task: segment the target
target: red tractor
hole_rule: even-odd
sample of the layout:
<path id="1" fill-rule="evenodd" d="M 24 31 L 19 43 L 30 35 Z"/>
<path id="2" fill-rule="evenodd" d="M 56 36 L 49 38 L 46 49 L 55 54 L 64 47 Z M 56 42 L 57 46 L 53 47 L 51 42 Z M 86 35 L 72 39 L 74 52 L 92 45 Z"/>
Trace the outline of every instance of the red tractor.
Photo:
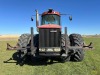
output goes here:
<path id="1" fill-rule="evenodd" d="M 52 63 L 54 61 L 52 60 L 57 60 L 62 62 L 69 61 L 82 61 L 84 57 L 84 51 L 83 49 L 84 45 L 84 41 L 81 35 L 79 34 L 70 34 L 68 37 L 67 32 L 67 27 L 65 27 L 64 34 L 62 34 L 61 23 L 61 15 L 60 13 L 53 10 L 54 9 L 49 9 L 49 10 L 41 14 L 41 25 L 39 25 L 39 18 L 38 18 L 40 14 L 39 15 L 37 9 L 36 12 L 36 25 L 38 32 L 38 34 L 34 34 L 33 32 L 33 28 L 31 26 L 31 34 L 23 34 L 19 37 L 18 42 L 16 47 L 13 47 L 8 44 L 7 47 L 7 49 L 16 49 L 18 53 L 18 57 L 21 61 L 22 63 L 26 57 L 29 56 L 30 56 L 33 61 L 35 60 L 34 57 L 43 59 L 47 61 L 49 59 L 51 59 Z M 70 15 L 69 19 L 72 20 L 72 18 Z M 34 20 L 31 17 L 32 21 Z M 90 44 L 89 48 L 91 46 Z"/>

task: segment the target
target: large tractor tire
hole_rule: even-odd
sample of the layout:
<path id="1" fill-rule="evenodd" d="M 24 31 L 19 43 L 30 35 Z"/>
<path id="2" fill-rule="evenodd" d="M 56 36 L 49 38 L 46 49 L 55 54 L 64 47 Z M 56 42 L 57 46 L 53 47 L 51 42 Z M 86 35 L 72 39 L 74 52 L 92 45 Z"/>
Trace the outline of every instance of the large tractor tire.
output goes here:
<path id="1" fill-rule="evenodd" d="M 18 40 L 18 44 L 20 48 L 21 46 L 23 48 L 27 46 L 31 46 L 31 34 L 22 34 Z M 35 38 L 32 40 L 34 40 L 33 44 L 34 42 L 34 47 L 37 47 L 38 49 L 39 43 L 39 34 L 35 34 L 33 38 Z M 28 52 L 27 49 L 25 50 L 20 50 L 23 51 Z"/>
<path id="2" fill-rule="evenodd" d="M 38 58 L 36 57 L 39 53 L 39 34 L 35 34 L 33 40 L 34 40 L 33 44 L 35 45 L 33 45 L 35 48 L 35 54 L 32 55 L 32 54 L 27 57 L 29 57 L 28 60 L 30 58 L 32 63 L 33 63 L 37 62 Z M 30 41 L 28 45 L 29 46 L 31 46 L 31 38 Z M 29 50 L 31 51 L 30 48 Z"/>
<path id="3" fill-rule="evenodd" d="M 17 50 L 18 52 L 18 57 L 21 63 L 21 64 L 25 61 L 23 60 L 30 59 L 32 62 L 34 59 L 34 55 L 31 55 L 30 52 L 31 52 L 30 48 L 28 48 L 24 50 Z M 28 46 L 31 46 L 31 34 L 23 34 L 19 37 L 18 42 L 18 46 L 22 48 L 24 48 Z M 38 54 L 38 50 L 39 42 L 39 34 L 35 34 L 37 35 L 34 35 L 33 39 L 34 37 L 33 41 L 34 40 L 33 44 L 34 42 L 34 47 L 36 47 L 37 48 L 36 53 L 37 54 Z"/>
<path id="4" fill-rule="evenodd" d="M 61 46 L 64 47 L 65 45 L 65 34 L 62 34 L 61 37 Z M 68 35 L 66 38 L 68 39 L 66 41 L 68 46 L 70 46 L 70 41 Z"/>
<path id="5" fill-rule="evenodd" d="M 64 55 L 66 56 L 61 56 L 61 62 L 65 62 L 70 60 L 70 59 L 69 55 L 66 54 L 65 45 L 65 34 L 62 34 L 61 37 L 61 46 L 62 50 L 61 55 L 65 54 Z M 66 40 L 67 46 L 70 46 L 70 41 L 68 35 L 66 38 L 68 39 Z"/>
<path id="6" fill-rule="evenodd" d="M 70 45 L 72 46 L 79 47 L 83 47 L 84 43 L 84 41 L 81 35 L 79 34 L 72 34 L 69 36 L 70 40 Z M 71 61 L 75 61 L 78 62 L 83 60 L 84 56 L 84 50 L 82 49 L 77 49 L 77 47 L 74 51 L 76 52 L 72 54 L 70 59 Z"/>
<path id="7" fill-rule="evenodd" d="M 35 34 L 34 37 L 34 47 L 37 47 L 38 49 L 39 45 L 39 34 Z"/>
<path id="8" fill-rule="evenodd" d="M 21 48 L 24 48 L 29 44 L 31 36 L 30 34 L 23 34 L 19 37 L 17 45 Z M 25 50 L 17 50 L 18 54 L 17 56 L 19 60 L 19 64 L 22 65 L 23 65 L 24 62 L 26 58 L 27 52 L 28 52 L 26 48 Z"/>
<path id="9" fill-rule="evenodd" d="M 25 47 L 29 44 L 31 36 L 30 34 L 23 34 L 19 37 L 18 41 L 18 45 L 21 47 Z"/>

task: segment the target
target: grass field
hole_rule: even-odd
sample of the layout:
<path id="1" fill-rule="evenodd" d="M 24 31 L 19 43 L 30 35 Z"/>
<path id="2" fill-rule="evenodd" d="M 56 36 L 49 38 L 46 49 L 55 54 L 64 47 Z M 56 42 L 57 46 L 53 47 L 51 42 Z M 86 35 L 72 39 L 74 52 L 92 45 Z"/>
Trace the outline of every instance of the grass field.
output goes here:
<path id="1" fill-rule="evenodd" d="M 85 51 L 85 57 L 83 61 L 81 62 L 70 62 L 62 63 L 58 63 L 43 65 L 30 65 L 26 64 L 23 66 L 16 65 L 16 61 L 12 60 L 8 61 L 11 63 L 4 63 L 4 61 L 9 60 L 7 59 L 12 58 L 12 55 L 17 51 L 6 51 L 6 44 L 7 42 L 11 44 L 12 45 L 16 45 L 17 41 L 17 39 L 0 39 L 0 75 L 100 75 L 100 38 L 84 38 L 84 39 L 88 45 L 90 41 L 92 41 L 95 48 L 94 50 L 89 50 Z"/>

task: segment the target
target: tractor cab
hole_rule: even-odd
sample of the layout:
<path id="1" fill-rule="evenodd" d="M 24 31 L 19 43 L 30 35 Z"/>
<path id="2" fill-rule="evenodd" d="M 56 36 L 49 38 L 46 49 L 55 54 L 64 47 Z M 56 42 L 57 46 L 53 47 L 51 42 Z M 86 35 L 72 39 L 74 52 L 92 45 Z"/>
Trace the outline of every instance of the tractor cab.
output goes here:
<path id="1" fill-rule="evenodd" d="M 53 24 L 60 25 L 60 13 L 53 10 L 54 9 L 49 9 L 48 11 L 43 13 L 41 17 L 41 25 Z"/>

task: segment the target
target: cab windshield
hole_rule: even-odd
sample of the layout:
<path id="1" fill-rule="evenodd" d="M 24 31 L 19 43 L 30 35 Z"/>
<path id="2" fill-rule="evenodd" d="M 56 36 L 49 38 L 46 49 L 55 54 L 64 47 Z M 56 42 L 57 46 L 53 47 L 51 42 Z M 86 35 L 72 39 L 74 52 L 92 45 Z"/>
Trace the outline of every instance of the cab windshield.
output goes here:
<path id="1" fill-rule="evenodd" d="M 47 14 L 49 15 L 43 15 L 42 18 L 41 23 L 42 25 L 47 24 L 55 24 L 60 25 L 60 16 L 51 14 Z"/>

